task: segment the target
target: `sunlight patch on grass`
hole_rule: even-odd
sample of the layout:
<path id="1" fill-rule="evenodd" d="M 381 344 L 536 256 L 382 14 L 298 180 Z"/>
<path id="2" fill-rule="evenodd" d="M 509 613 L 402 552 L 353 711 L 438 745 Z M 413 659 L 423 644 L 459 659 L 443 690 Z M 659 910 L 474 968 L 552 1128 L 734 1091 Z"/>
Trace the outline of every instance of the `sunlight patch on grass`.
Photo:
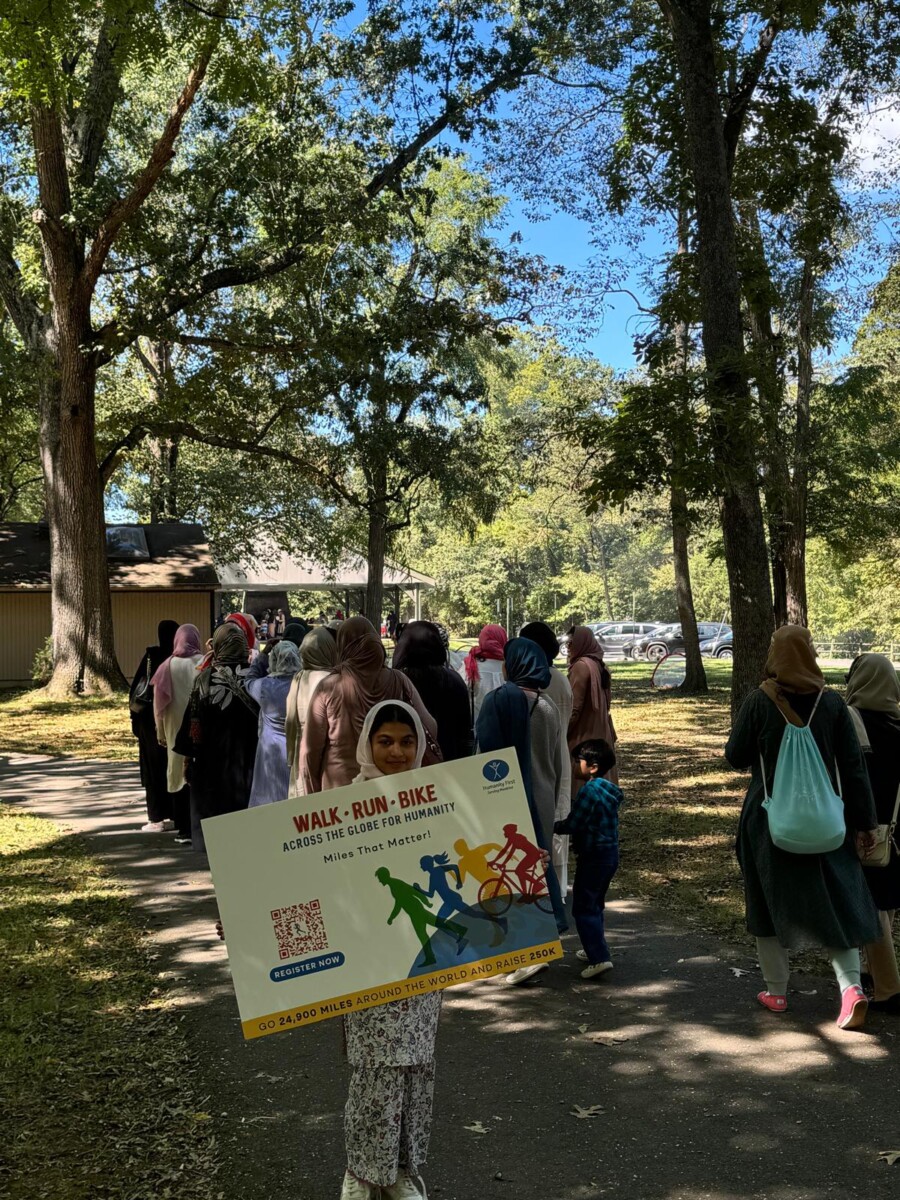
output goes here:
<path id="1" fill-rule="evenodd" d="M 0 693 L 0 752 L 34 754 L 63 755 L 119 761 L 134 760 L 137 756 L 137 744 L 131 732 L 127 696 L 102 697 L 81 697 L 68 701 L 44 699 L 38 690 L 11 693 Z"/>

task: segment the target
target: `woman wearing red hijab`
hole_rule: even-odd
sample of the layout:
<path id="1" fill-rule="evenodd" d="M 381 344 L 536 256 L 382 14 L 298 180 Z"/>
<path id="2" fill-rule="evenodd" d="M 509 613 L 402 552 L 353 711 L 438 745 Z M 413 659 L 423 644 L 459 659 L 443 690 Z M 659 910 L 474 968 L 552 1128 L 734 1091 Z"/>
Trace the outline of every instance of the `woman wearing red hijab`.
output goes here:
<path id="1" fill-rule="evenodd" d="M 568 645 L 569 667 L 569 680 L 572 690 L 573 703 L 567 738 L 570 751 L 585 741 L 600 738 L 614 746 L 617 739 L 610 711 L 611 699 L 611 676 L 604 662 L 602 649 L 590 628 L 579 626 L 571 630 Z M 572 777 L 572 795 L 573 799 L 586 780 L 580 773 L 578 764 L 573 764 Z M 619 782 L 614 768 L 607 776 L 615 782 Z"/>
<path id="2" fill-rule="evenodd" d="M 500 625 L 487 625 L 482 629 L 477 643 L 469 652 L 459 672 L 468 686 L 473 722 L 478 718 L 485 695 L 504 684 L 503 666 L 504 649 L 509 639 L 505 630 Z"/>

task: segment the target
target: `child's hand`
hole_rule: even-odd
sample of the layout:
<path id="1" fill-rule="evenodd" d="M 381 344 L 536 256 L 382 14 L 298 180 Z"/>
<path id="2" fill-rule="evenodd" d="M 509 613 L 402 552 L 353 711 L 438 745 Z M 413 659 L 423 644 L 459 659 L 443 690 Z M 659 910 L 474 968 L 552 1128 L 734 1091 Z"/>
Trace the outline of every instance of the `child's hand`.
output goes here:
<path id="1" fill-rule="evenodd" d="M 225 941 L 223 926 L 221 920 L 217 920 L 215 926 L 216 932 L 219 940 Z"/>

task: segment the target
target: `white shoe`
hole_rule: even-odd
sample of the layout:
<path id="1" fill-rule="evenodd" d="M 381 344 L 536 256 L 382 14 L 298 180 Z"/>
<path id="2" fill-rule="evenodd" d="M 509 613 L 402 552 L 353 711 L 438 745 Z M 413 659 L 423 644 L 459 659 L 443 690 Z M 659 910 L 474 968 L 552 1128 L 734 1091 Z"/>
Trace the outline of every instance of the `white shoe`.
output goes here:
<path id="1" fill-rule="evenodd" d="M 359 1180 L 348 1171 L 344 1177 L 340 1200 L 378 1200 L 381 1194 L 380 1189 Z"/>
<path id="2" fill-rule="evenodd" d="M 520 968 L 505 977 L 505 983 L 512 985 L 520 985 L 544 970 L 548 969 L 549 964 L 545 963 L 542 963 Z"/>
<path id="3" fill-rule="evenodd" d="M 382 1189 L 385 1200 L 427 1200 L 424 1181 L 420 1177 L 417 1179 L 405 1171 L 401 1170 L 395 1183 Z"/>
<path id="4" fill-rule="evenodd" d="M 610 960 L 591 964 L 581 972 L 581 977 L 585 979 L 595 978 L 613 969 L 613 964 Z"/>
<path id="5" fill-rule="evenodd" d="M 583 949 L 579 949 L 576 953 L 576 958 L 582 961 L 588 961 L 587 952 Z"/>
<path id="6" fill-rule="evenodd" d="M 159 822 L 149 822 L 143 825 L 141 829 L 141 833 L 161 833 L 166 831 L 166 824 L 164 820 Z"/>

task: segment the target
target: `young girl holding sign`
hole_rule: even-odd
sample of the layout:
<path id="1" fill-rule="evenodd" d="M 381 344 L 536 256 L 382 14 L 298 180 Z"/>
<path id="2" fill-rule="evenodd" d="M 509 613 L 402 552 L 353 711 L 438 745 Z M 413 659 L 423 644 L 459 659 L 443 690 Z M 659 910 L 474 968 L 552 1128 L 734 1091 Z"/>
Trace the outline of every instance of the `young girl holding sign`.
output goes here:
<path id="1" fill-rule="evenodd" d="M 425 1161 L 430 1134 L 435 1069 L 434 1046 L 441 1006 L 440 991 L 356 1012 L 345 1017 L 347 1057 L 352 1071 L 345 1113 L 346 1172 L 340 1200 L 426 1200 L 426 1188 L 418 1172 Z M 356 752 L 360 772 L 354 782 L 420 768 L 426 745 L 424 729 L 416 710 L 401 701 L 385 701 L 374 706 L 366 716 Z"/>

